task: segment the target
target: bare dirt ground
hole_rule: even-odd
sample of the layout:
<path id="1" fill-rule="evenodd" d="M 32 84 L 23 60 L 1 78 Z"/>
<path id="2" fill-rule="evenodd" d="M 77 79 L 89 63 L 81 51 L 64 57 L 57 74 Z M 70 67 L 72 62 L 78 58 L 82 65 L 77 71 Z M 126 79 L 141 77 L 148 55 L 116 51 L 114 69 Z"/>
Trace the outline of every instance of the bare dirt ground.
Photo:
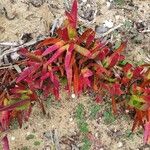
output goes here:
<path id="1" fill-rule="evenodd" d="M 92 144 L 91 150 L 137 150 L 135 149 L 146 150 L 150 149 L 150 145 L 144 145 L 143 140 L 142 129 L 138 129 L 134 134 L 129 134 L 133 123 L 131 119 L 128 115 L 119 115 L 115 117 L 111 115 L 111 104 L 105 102 L 101 104 L 99 112 L 97 114 L 95 119 L 89 119 L 88 115 L 93 101 L 92 97 L 87 94 L 83 94 L 80 98 L 76 99 L 68 98 L 63 91 L 61 95 L 62 99 L 61 102 L 55 102 L 52 97 L 45 103 L 47 112 L 46 116 L 43 116 L 38 106 L 35 107 L 29 121 L 23 125 L 22 129 L 19 129 L 16 123 L 13 124 L 9 136 L 11 150 L 54 150 L 54 144 L 51 138 L 52 131 L 56 130 L 60 143 L 60 150 L 72 150 L 74 145 L 74 150 L 78 150 L 82 143 L 82 136 L 79 130 L 75 116 L 75 112 L 78 105 L 80 102 L 84 105 L 86 112 L 86 117 L 89 129 L 96 139 Z M 145 62 L 150 63 L 150 33 L 146 31 L 150 30 L 150 0 L 126 0 L 125 3 L 116 5 L 116 0 L 113 4 L 108 2 L 110 0 L 96 0 L 98 1 L 91 0 L 83 1 L 79 0 L 80 5 L 79 8 L 79 15 L 80 21 L 83 25 L 92 27 L 93 29 L 97 29 L 98 35 L 105 31 L 106 32 L 120 24 L 125 23 L 122 27 L 105 36 L 113 41 L 119 41 L 124 38 L 128 38 L 128 46 L 125 52 L 129 61 L 131 61 L 137 64 Z M 64 18 L 64 9 L 68 7 L 69 9 L 68 1 L 64 4 L 65 1 L 59 0 L 52 1 L 44 0 L 33 0 L 0 0 L 0 42 L 9 41 L 19 41 L 22 34 L 31 33 L 32 37 L 35 38 L 40 35 L 44 35 L 48 33 L 55 18 Z M 105 22 L 107 28 L 101 27 Z M 100 27 L 99 31 L 96 27 Z"/>

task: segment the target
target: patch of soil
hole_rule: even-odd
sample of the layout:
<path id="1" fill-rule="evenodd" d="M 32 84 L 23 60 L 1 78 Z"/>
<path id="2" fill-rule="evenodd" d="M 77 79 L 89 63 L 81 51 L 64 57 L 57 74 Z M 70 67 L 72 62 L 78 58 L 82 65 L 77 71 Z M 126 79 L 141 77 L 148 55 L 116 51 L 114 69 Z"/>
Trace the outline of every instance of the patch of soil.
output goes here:
<path id="1" fill-rule="evenodd" d="M 76 99 L 68 99 L 67 95 L 62 92 L 62 99 L 60 103 L 56 102 L 53 98 L 47 99 L 49 100 L 45 103 L 47 106 L 47 113 L 44 117 L 38 106 L 35 107 L 30 118 L 29 122 L 25 123 L 21 129 L 15 129 L 10 132 L 9 137 L 10 142 L 10 146 L 12 150 L 22 150 L 23 148 L 27 148 L 30 150 L 43 150 L 52 149 L 52 141 L 48 134 L 55 129 L 57 131 L 60 143 L 61 150 L 71 150 L 71 142 L 68 140 L 73 139 L 72 143 L 79 147 L 81 145 L 82 137 L 80 134 L 79 128 L 77 126 L 77 122 L 75 116 L 76 107 L 79 103 L 84 105 L 87 115 L 90 110 L 90 107 L 93 102 L 92 98 L 86 94 L 83 95 Z M 104 113 L 108 112 L 111 113 L 111 106 L 108 102 L 107 105 L 105 102 L 101 104 L 99 113 L 97 115 L 96 119 L 91 119 L 87 117 L 87 122 L 89 126 L 89 129 L 96 138 L 98 142 L 97 146 L 94 142 L 90 150 L 99 150 L 101 147 L 105 150 L 115 150 L 119 149 L 128 150 L 134 150 L 144 146 L 143 142 L 143 138 L 142 129 L 138 129 L 136 132 L 131 134 L 132 121 L 128 115 L 112 116 L 115 118 L 107 118 Z M 39 145 L 34 144 L 38 141 Z M 14 128 L 15 124 L 11 127 Z"/>

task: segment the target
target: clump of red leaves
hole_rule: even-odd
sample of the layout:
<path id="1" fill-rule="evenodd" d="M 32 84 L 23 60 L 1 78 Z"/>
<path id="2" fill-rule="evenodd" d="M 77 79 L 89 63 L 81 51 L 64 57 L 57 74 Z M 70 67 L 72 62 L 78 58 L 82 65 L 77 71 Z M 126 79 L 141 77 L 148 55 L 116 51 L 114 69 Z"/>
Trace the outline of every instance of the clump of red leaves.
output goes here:
<path id="1" fill-rule="evenodd" d="M 59 93 L 60 79 L 64 76 L 67 80 L 67 90 L 70 94 L 75 93 L 77 97 L 84 91 L 89 89 L 97 93 L 96 102 L 101 101 L 104 95 L 108 95 L 111 97 L 113 113 L 117 113 L 117 105 L 124 102 L 126 109 L 133 110 L 136 112 L 132 130 L 141 125 L 145 128 L 145 143 L 150 136 L 150 127 L 149 123 L 150 117 L 150 70 L 149 65 L 135 67 L 131 64 L 125 62 L 125 58 L 121 53 L 126 46 L 127 42 L 123 42 L 119 48 L 115 50 L 102 40 L 95 38 L 95 32 L 91 29 L 87 29 L 81 34 L 78 33 L 77 28 L 77 1 L 75 0 L 74 1 L 71 12 L 66 12 L 66 19 L 63 26 L 56 31 L 56 37 L 49 37 L 37 45 L 35 50 L 31 52 L 24 48 L 20 50 L 20 53 L 26 57 L 24 69 L 16 80 L 16 76 L 11 77 L 12 73 L 10 70 L 8 75 L 15 80 L 15 85 L 14 85 L 5 91 L 1 89 L 0 114 L 1 131 L 4 131 L 8 129 L 12 118 L 17 118 L 21 127 L 23 119 L 28 118 L 31 110 L 31 105 L 32 101 L 38 100 L 44 112 L 43 103 L 37 96 L 35 91 L 40 91 L 43 97 L 45 98 L 52 94 L 59 100 Z M 1 85 L 3 85 L 5 79 L 2 78 Z M 6 136 L 2 139 L 7 142 Z M 8 79 L 6 84 L 10 83 Z M 4 74 L 8 73 L 1 73 Z"/>

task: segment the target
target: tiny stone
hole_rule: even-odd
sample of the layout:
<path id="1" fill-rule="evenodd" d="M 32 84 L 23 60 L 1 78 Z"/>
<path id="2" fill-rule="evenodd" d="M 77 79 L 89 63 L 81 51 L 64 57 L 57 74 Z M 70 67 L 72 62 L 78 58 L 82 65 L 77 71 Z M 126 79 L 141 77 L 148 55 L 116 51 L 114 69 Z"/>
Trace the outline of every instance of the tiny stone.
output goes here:
<path id="1" fill-rule="evenodd" d="M 75 94 L 73 94 L 70 96 L 74 99 L 76 97 Z"/>
<path id="2" fill-rule="evenodd" d="M 120 142 L 117 144 L 119 149 L 120 148 L 124 145 L 122 144 L 124 143 Z"/>
<path id="3" fill-rule="evenodd" d="M 89 4 L 87 4 L 87 8 L 90 8 L 92 6 Z"/>
<path id="4" fill-rule="evenodd" d="M 45 132 L 43 134 L 47 139 L 51 139 L 52 135 L 53 134 L 49 131 Z"/>
<path id="5" fill-rule="evenodd" d="M 108 10 L 109 8 L 110 10 L 111 4 L 110 2 L 106 2 Z"/>
<path id="6" fill-rule="evenodd" d="M 86 0 L 82 0 L 83 3 L 86 3 L 88 1 Z"/>
<path id="7" fill-rule="evenodd" d="M 115 18 L 117 21 L 120 19 L 120 15 L 116 15 Z"/>
<path id="8" fill-rule="evenodd" d="M 11 136 L 11 140 L 14 141 L 15 139 L 14 135 L 12 138 Z"/>
<path id="9" fill-rule="evenodd" d="M 14 60 L 18 60 L 20 56 L 17 52 L 13 52 L 15 53 L 11 53 L 11 59 Z"/>
<path id="10" fill-rule="evenodd" d="M 117 129 L 115 127 L 114 132 L 117 132 Z"/>
<path id="11" fill-rule="evenodd" d="M 104 148 L 100 148 L 100 150 L 104 150 Z"/>
<path id="12" fill-rule="evenodd" d="M 108 28 L 107 28 L 103 25 L 99 25 L 101 26 L 96 26 L 95 29 L 98 34 L 104 33 L 107 32 Z"/>
<path id="13" fill-rule="evenodd" d="M 95 137 L 98 138 L 98 133 L 95 133 Z"/>
<path id="14" fill-rule="evenodd" d="M 46 150 L 51 150 L 50 146 L 47 146 L 43 149 Z"/>
<path id="15" fill-rule="evenodd" d="M 111 20 L 107 20 L 104 22 L 104 26 L 110 28 L 114 27 L 113 26 L 113 22 Z"/>
<path id="16" fill-rule="evenodd" d="M 73 118 L 70 118 L 69 121 L 72 122 L 73 120 Z"/>
<path id="17" fill-rule="evenodd" d="M 125 110 L 126 113 L 129 113 L 129 110 Z"/>
<path id="18" fill-rule="evenodd" d="M 30 132 L 27 132 L 27 135 L 30 135 Z"/>

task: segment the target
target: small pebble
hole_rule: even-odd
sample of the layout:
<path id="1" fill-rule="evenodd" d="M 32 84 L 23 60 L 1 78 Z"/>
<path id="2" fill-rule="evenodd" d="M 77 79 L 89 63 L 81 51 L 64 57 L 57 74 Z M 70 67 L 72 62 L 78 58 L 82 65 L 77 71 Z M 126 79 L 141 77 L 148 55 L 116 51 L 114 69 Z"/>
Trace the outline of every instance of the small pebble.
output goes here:
<path id="1" fill-rule="evenodd" d="M 120 148 L 124 145 L 122 144 L 124 143 L 120 142 L 117 144 L 118 148 Z"/>
<path id="2" fill-rule="evenodd" d="M 149 150 L 150 148 L 148 147 L 147 147 L 143 150 Z"/>
<path id="3" fill-rule="evenodd" d="M 95 137 L 98 138 L 99 134 L 97 133 L 99 132 L 95 133 Z"/>
<path id="4" fill-rule="evenodd" d="M 129 110 L 125 110 L 126 113 L 129 113 Z"/>
<path id="5" fill-rule="evenodd" d="M 11 59 L 14 60 L 18 60 L 20 56 L 17 52 L 13 52 L 15 53 L 11 53 Z"/>
<path id="6" fill-rule="evenodd" d="M 15 139 L 14 135 L 13 137 L 12 135 L 11 140 L 14 141 Z"/>
<path id="7" fill-rule="evenodd" d="M 114 24 L 113 23 L 111 20 L 105 20 L 104 25 L 105 27 L 112 28 Z"/>
<path id="8" fill-rule="evenodd" d="M 51 147 L 49 146 L 47 146 L 43 149 L 46 150 L 51 150 Z"/>
<path id="9" fill-rule="evenodd" d="M 117 129 L 115 127 L 114 132 L 117 132 Z"/>
<path id="10" fill-rule="evenodd" d="M 47 131 L 43 133 L 44 137 L 48 138 L 46 139 L 51 139 L 52 135 L 53 134 L 49 131 Z"/>
<path id="11" fill-rule="evenodd" d="M 82 0 L 83 3 L 86 3 L 88 1 L 86 0 Z"/>
<path id="12" fill-rule="evenodd" d="M 70 118 L 69 121 L 72 122 L 73 120 L 73 118 Z"/>
<path id="13" fill-rule="evenodd" d="M 28 135 L 30 135 L 30 132 L 25 133 Z"/>
<path id="14" fill-rule="evenodd" d="M 96 33 L 100 34 L 103 33 L 107 32 L 108 28 L 107 28 L 103 25 L 99 25 L 101 26 L 96 26 L 95 29 Z"/>
<path id="15" fill-rule="evenodd" d="M 120 19 L 120 15 L 116 15 L 115 18 L 117 21 Z"/>
<path id="16" fill-rule="evenodd" d="M 75 94 L 73 94 L 70 96 L 74 99 L 76 97 Z"/>
<path id="17" fill-rule="evenodd" d="M 92 6 L 89 4 L 87 4 L 87 8 L 90 8 Z"/>
<path id="18" fill-rule="evenodd" d="M 107 8 L 110 9 L 111 5 L 111 3 L 110 2 L 106 2 Z"/>

